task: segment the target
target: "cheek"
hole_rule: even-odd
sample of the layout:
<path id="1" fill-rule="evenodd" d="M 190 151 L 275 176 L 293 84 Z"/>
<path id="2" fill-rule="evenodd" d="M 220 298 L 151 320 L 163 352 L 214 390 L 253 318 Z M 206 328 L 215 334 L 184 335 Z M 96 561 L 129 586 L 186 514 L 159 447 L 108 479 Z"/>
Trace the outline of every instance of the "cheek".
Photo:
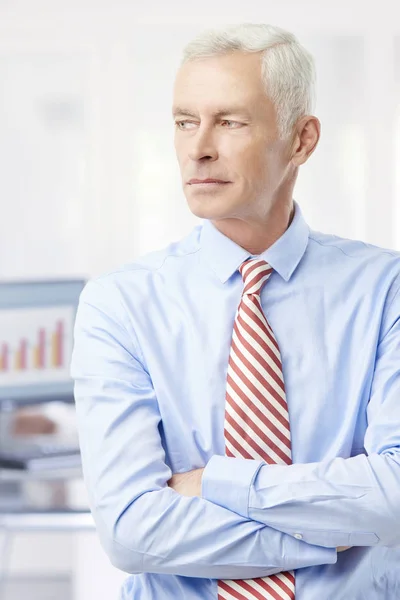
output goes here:
<path id="1" fill-rule="evenodd" d="M 265 140 L 259 140 L 250 139 L 244 140 L 239 150 L 242 162 L 250 169 L 257 171 L 262 171 L 263 165 L 267 165 L 271 158 L 265 144 Z"/>
<path id="2" fill-rule="evenodd" d="M 179 163 L 181 164 L 184 157 L 182 146 L 182 145 L 176 142 L 175 142 L 174 146 L 175 148 L 175 152 Z"/>
<path id="3" fill-rule="evenodd" d="M 183 140 L 179 139 L 180 138 L 175 138 L 174 143 L 175 152 L 178 160 L 181 165 L 187 158 L 187 152 Z"/>
<path id="4" fill-rule="evenodd" d="M 220 152 L 220 160 L 226 163 L 232 174 L 233 175 L 237 174 L 241 178 L 246 180 L 251 179 L 262 171 L 263 165 L 263 161 L 257 148 L 253 145 L 249 143 L 235 144 L 231 143 L 226 145 Z"/>
<path id="5" fill-rule="evenodd" d="M 269 178 L 270 165 L 264 156 L 260 153 L 253 153 L 245 155 L 242 165 L 246 179 L 250 181 L 254 187 L 258 187 L 259 183 L 261 187 L 264 183 Z"/>

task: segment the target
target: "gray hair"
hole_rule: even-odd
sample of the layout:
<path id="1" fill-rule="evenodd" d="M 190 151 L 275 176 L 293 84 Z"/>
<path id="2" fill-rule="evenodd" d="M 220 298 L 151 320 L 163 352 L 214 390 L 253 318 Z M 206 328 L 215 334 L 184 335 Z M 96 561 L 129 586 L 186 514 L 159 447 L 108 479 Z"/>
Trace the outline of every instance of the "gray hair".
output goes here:
<path id="1" fill-rule="evenodd" d="M 303 47 L 292 33 L 271 25 L 245 23 L 218 29 L 209 29 L 199 35 L 184 48 L 181 65 L 189 61 L 224 54 L 237 50 L 250 53 L 262 51 L 262 76 L 267 95 L 274 105 L 276 113 L 279 134 L 284 139 L 290 137 L 294 126 L 300 117 L 311 114 L 314 108 L 315 100 L 315 68 L 313 56 Z"/>

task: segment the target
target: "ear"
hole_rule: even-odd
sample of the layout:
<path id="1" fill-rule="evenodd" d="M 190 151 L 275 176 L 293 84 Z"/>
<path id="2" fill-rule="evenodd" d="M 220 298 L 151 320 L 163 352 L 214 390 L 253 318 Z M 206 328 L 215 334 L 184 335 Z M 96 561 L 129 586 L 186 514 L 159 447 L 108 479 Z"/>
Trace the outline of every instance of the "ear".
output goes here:
<path id="1" fill-rule="evenodd" d="M 319 141 L 321 129 L 321 124 L 317 117 L 313 116 L 303 116 L 297 123 L 296 122 L 291 151 L 291 162 L 297 167 L 298 167 L 305 163 L 314 151 Z"/>

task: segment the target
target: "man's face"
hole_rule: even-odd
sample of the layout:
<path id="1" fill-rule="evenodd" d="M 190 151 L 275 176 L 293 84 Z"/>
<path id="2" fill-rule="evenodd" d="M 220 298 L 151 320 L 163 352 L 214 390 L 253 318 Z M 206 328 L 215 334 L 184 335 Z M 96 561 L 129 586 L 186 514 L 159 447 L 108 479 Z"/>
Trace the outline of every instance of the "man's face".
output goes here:
<path id="1" fill-rule="evenodd" d="M 289 176 L 288 142 L 279 140 L 274 107 L 265 92 L 261 77 L 261 53 L 246 54 L 236 51 L 229 54 L 185 63 L 179 70 L 175 83 L 173 109 L 175 124 L 175 147 L 181 172 L 183 189 L 191 211 L 199 217 L 214 220 L 230 218 L 257 219 L 266 217 L 274 202 L 282 195 Z M 211 178 L 219 179 L 229 183 L 188 183 L 193 179 L 203 180 Z"/>

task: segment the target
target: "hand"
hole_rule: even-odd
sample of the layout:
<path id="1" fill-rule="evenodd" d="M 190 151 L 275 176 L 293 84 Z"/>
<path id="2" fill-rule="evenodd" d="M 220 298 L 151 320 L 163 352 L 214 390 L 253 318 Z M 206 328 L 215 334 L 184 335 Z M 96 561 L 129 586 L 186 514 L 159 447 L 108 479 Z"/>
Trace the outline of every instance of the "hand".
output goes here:
<path id="1" fill-rule="evenodd" d="M 200 468 L 184 473 L 175 474 L 168 482 L 168 486 L 170 487 L 180 494 L 186 496 L 192 497 L 197 496 L 201 497 L 201 491 L 202 475 L 205 468 Z"/>
<path id="2" fill-rule="evenodd" d="M 351 548 L 352 547 L 341 546 L 336 548 L 337 552 L 342 552 Z"/>

